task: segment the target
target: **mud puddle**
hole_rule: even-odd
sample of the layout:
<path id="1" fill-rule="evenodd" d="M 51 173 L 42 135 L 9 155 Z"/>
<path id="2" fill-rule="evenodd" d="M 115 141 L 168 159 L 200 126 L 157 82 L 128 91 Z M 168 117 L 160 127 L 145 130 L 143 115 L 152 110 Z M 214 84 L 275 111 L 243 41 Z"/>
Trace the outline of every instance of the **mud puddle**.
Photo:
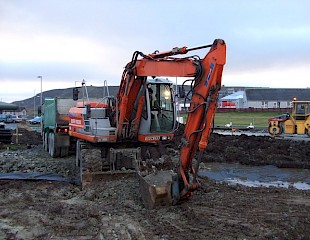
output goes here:
<path id="1" fill-rule="evenodd" d="M 204 163 L 202 167 L 199 171 L 199 176 L 206 176 L 211 179 L 218 181 L 223 181 L 228 182 L 232 184 L 239 184 L 252 187 L 282 187 L 286 188 L 293 187 L 297 189 L 304 190 L 310 190 L 310 170 L 308 169 L 277 168 L 277 167 L 271 165 L 261 166 L 248 166 L 239 164 L 221 163 Z"/>
<path id="2" fill-rule="evenodd" d="M 271 135 L 269 133 L 261 131 L 261 132 L 243 131 L 233 131 L 235 132 L 228 130 L 216 130 L 213 132 L 221 135 L 242 136 L 240 135 L 253 136 L 257 136 L 255 137 L 262 136 L 271 137 Z M 285 134 L 281 135 L 274 138 L 281 140 L 282 139 L 290 140 L 303 141 L 310 141 L 310 139 L 308 135 L 306 134 L 298 134 L 300 135 L 294 134 Z"/>
<path id="3" fill-rule="evenodd" d="M 262 132 L 254 131 L 256 132 L 252 131 L 242 131 L 236 130 L 238 131 L 224 130 L 214 130 L 214 134 L 215 133 L 222 135 L 227 135 L 238 136 L 242 135 L 251 136 L 270 136 L 270 134 L 266 132 L 260 131 Z"/>

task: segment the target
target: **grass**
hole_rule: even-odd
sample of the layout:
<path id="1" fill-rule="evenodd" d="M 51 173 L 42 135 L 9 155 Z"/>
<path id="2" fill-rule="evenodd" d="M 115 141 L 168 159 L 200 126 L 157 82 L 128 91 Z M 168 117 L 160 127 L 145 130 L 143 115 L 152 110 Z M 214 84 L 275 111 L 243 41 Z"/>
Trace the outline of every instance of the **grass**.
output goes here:
<path id="1" fill-rule="evenodd" d="M 227 124 L 231 122 L 233 126 L 245 127 L 250 125 L 251 122 L 255 127 L 258 127 L 263 128 L 268 126 L 268 118 L 272 117 L 279 114 L 272 112 L 228 112 L 226 113 L 216 113 L 215 118 L 215 126 L 224 127 L 226 123 Z"/>
<path id="2" fill-rule="evenodd" d="M 233 126 L 238 127 L 244 127 L 249 126 L 251 122 L 256 128 L 267 128 L 268 126 L 268 118 L 281 114 L 277 112 L 226 112 L 224 113 L 216 113 L 215 115 L 214 126 L 217 127 L 223 127 L 231 122 Z M 185 122 L 187 118 L 187 114 L 183 114 L 180 116 L 184 117 L 184 122 Z"/>

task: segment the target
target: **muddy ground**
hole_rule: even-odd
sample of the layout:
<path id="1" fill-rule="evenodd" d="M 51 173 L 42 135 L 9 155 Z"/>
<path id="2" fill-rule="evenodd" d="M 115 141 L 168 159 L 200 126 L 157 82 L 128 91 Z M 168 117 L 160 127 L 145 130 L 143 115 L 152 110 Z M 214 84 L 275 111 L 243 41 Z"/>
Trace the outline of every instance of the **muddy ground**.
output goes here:
<path id="1" fill-rule="evenodd" d="M 67 182 L 43 181 L 0 180 L 0 239 L 310 239 L 310 191 L 299 190 L 292 188 L 256 188 L 217 182 L 204 178 L 199 178 L 202 188 L 195 192 L 193 198 L 188 201 L 176 206 L 166 206 L 151 210 L 145 208 L 142 202 L 136 177 L 127 175 L 101 182 L 95 188 L 81 189 L 79 185 Z M 310 142 L 281 140 L 265 137 L 227 136 L 212 134 L 208 148 L 205 152 L 203 162 L 237 162 L 249 165 L 260 165 L 271 164 L 280 167 L 309 168 L 310 156 Z M 23 172 L 58 173 L 69 178 L 75 178 L 77 174 L 74 155 L 63 159 L 53 159 L 42 149 L 40 134 L 25 130 L 18 141 L 22 144 L 0 145 L 0 173 Z M 178 156 L 177 146 L 180 142 L 181 131 L 174 141 L 158 148 L 150 148 L 150 152 L 169 163 Z"/>

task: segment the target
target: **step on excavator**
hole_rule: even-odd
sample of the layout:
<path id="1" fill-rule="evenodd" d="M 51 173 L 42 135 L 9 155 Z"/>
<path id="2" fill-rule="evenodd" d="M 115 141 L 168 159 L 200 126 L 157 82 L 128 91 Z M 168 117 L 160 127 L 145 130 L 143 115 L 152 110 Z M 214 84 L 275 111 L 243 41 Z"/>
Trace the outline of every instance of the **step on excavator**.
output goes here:
<path id="1" fill-rule="evenodd" d="M 226 45 L 224 41 L 216 38 L 212 44 L 191 48 L 183 47 L 164 52 L 157 51 L 147 55 L 139 51 L 134 52 L 132 59 L 124 68 L 117 96 L 105 96 L 99 101 L 94 101 L 88 98 L 87 89 L 82 81 L 83 94 L 86 101 L 79 101 L 76 106 L 69 109 L 69 135 L 76 138 L 76 164 L 79 168 L 82 187 L 92 185 L 108 176 L 131 172 L 138 176 L 141 196 L 146 207 L 151 208 L 163 205 L 177 204 L 190 198 L 195 190 L 200 186 L 197 177 L 198 169 L 202 154 L 207 146 L 218 101 L 218 93 L 221 87 L 222 74 L 226 59 Z M 190 91 L 186 94 L 181 88 L 180 93 L 190 105 L 187 115 L 187 121 L 181 143 L 179 165 L 174 169 L 155 171 L 148 174 L 141 170 L 144 158 L 148 157 L 148 147 L 172 140 L 178 125 L 176 120 L 177 114 L 174 88 L 173 83 L 168 77 L 181 77 L 186 79 L 181 86 L 190 85 Z M 191 51 L 209 49 L 203 59 L 196 55 L 189 55 Z M 81 91 L 78 87 L 73 89 L 73 98 L 77 100 Z M 197 153 L 198 161 L 192 161 Z"/>
<path id="2" fill-rule="evenodd" d="M 268 127 L 268 131 L 271 136 L 278 136 L 282 134 L 295 134 L 299 135 L 306 134 L 310 137 L 310 101 L 298 101 L 296 97 L 292 102 L 292 110 L 291 114 L 288 113 L 279 115 L 268 119 L 269 124 Z"/>

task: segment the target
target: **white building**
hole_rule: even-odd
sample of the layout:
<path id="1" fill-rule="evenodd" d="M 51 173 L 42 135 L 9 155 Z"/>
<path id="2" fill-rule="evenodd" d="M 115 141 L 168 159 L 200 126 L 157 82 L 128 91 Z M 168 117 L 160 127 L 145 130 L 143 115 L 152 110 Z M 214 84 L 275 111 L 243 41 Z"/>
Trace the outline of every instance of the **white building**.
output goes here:
<path id="1" fill-rule="evenodd" d="M 310 88 L 297 89 L 265 88 L 261 88 L 259 89 L 246 89 L 245 92 L 243 101 L 246 108 L 288 108 L 292 107 L 291 103 L 294 98 L 297 98 L 297 100 L 305 100 L 310 101 Z"/>

